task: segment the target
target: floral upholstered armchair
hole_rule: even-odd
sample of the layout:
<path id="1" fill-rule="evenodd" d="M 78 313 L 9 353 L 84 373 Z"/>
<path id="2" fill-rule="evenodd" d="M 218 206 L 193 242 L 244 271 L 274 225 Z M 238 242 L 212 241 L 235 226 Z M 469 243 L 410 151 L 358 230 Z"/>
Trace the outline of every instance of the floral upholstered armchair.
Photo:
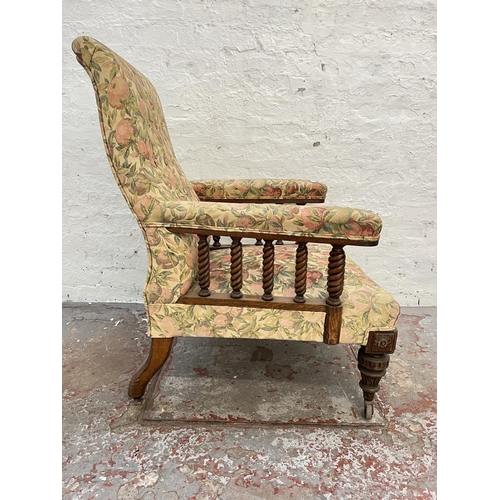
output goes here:
<path id="1" fill-rule="evenodd" d="M 199 180 L 190 181 L 185 177 L 172 148 L 159 98 L 150 81 L 127 62 L 97 40 L 83 36 L 73 40 L 72 47 L 78 61 L 86 70 L 94 87 L 105 150 L 115 178 L 144 235 L 149 257 L 149 271 L 144 289 L 144 297 L 151 347 L 149 357 L 130 382 L 129 397 L 139 398 L 144 395 L 148 383 L 163 365 L 170 353 L 173 338 L 178 336 L 311 341 L 331 344 L 346 343 L 359 345 L 358 358 L 366 418 L 372 417 L 374 396 L 396 345 L 399 304 L 363 272 L 344 252 L 345 246 L 374 246 L 378 244 L 382 223 L 378 215 L 363 209 L 322 205 L 328 188 L 322 183 L 291 179 Z M 221 237 L 226 237 L 230 245 L 221 244 Z M 252 244 L 242 244 L 249 237 Z"/>

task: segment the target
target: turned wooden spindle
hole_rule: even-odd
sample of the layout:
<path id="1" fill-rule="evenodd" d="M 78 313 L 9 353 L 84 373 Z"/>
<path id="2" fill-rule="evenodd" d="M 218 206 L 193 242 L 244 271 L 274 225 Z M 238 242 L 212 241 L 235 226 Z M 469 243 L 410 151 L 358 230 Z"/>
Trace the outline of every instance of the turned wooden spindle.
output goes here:
<path id="1" fill-rule="evenodd" d="M 243 279 L 242 278 L 242 245 L 240 237 L 233 237 L 231 247 L 231 283 L 232 291 L 230 297 L 235 299 L 239 299 L 243 297 L 243 295 L 241 291 Z"/>
<path id="2" fill-rule="evenodd" d="M 300 242 L 297 247 L 296 256 L 295 289 L 296 295 L 293 300 L 297 303 L 304 303 L 306 300 L 304 296 L 306 290 L 307 276 L 307 265 L 308 253 L 307 244 L 303 242 Z"/>
<path id="3" fill-rule="evenodd" d="M 202 297 L 206 297 L 210 296 L 210 292 L 209 288 L 210 284 L 210 252 L 208 240 L 208 235 L 199 235 L 198 250 L 198 280 L 200 288 L 198 295 Z"/>
<path id="4" fill-rule="evenodd" d="M 343 290 L 345 266 L 345 253 L 342 247 L 338 246 L 332 245 L 332 250 L 330 251 L 328 265 L 328 278 L 327 285 L 328 297 L 325 302 L 329 305 L 338 307 L 342 305 L 340 298 Z"/>
<path id="5" fill-rule="evenodd" d="M 256 241 L 255 245 L 257 246 L 261 246 L 263 245 L 262 240 L 263 239 L 256 239 Z"/>
<path id="6" fill-rule="evenodd" d="M 274 275 L 274 249 L 273 240 L 266 240 L 263 249 L 263 287 L 264 293 L 261 298 L 265 301 L 273 301 Z"/>
<path id="7" fill-rule="evenodd" d="M 217 248 L 221 247 L 221 245 L 220 241 L 221 237 L 219 236 L 213 236 L 213 247 Z"/>

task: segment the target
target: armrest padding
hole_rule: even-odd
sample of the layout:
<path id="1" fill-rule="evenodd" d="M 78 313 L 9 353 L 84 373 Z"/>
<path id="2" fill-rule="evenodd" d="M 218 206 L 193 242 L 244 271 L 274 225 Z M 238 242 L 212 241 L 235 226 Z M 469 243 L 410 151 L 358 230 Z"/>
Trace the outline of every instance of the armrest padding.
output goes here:
<path id="1" fill-rule="evenodd" d="M 322 183 L 305 180 L 287 179 L 229 179 L 227 180 L 200 180 L 192 181 L 193 188 L 199 197 L 201 201 L 214 200 L 214 201 L 235 200 L 247 200 L 251 202 L 253 200 L 295 200 L 302 201 L 313 200 L 316 202 L 323 202 L 327 193 L 327 186 Z"/>
<path id="2" fill-rule="evenodd" d="M 288 237 L 307 237 L 309 241 L 335 239 L 353 241 L 378 242 L 383 223 L 379 216 L 372 212 L 355 208 L 326 206 L 307 206 L 260 204 L 245 204 L 181 201 L 173 201 L 168 203 L 163 203 L 155 208 L 144 222 L 146 226 L 159 226 L 189 229 L 192 233 L 207 231 L 222 233 L 259 233 L 263 239 L 266 234 L 282 236 L 284 240 Z"/>

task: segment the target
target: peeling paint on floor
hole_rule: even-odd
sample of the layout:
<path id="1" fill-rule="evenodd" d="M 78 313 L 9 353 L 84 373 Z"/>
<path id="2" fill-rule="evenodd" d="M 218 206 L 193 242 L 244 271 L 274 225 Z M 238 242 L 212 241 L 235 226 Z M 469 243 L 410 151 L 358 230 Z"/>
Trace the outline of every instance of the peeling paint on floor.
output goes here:
<path id="1" fill-rule="evenodd" d="M 132 402 L 127 395 L 127 385 L 134 371 L 142 364 L 148 349 L 143 309 L 140 305 L 104 304 L 66 304 L 63 308 L 63 499 L 140 499 L 145 500 L 254 499 L 435 499 L 436 492 L 436 308 L 405 308 L 400 320 L 398 345 L 378 394 L 378 407 L 383 415 L 383 425 L 343 426 L 310 425 L 219 422 L 152 421 L 144 418 L 149 398 Z M 294 384 L 304 376 L 304 366 L 281 361 L 269 346 L 262 344 L 265 349 L 249 348 L 247 357 L 269 383 Z M 192 378 L 200 383 L 211 377 L 208 363 L 192 373 Z M 333 369 L 343 358 L 336 352 L 332 357 Z M 225 382 L 239 381 L 230 374 Z M 150 405 L 163 395 L 155 394 Z M 265 377 L 268 372 L 282 378 Z M 180 361 L 175 360 L 167 371 Z M 162 386 L 160 374 L 157 387 Z M 241 407 L 246 403 L 242 394 Z M 268 392 L 272 396 L 280 392 Z"/>

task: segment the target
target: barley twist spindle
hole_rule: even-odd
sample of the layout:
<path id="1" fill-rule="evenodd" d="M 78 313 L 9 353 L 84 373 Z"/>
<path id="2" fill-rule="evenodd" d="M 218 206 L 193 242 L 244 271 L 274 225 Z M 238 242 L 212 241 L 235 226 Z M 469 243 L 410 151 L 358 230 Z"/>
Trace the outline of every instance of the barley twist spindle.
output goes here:
<path id="1" fill-rule="evenodd" d="M 330 251 L 328 265 L 328 273 L 327 290 L 329 295 L 326 301 L 327 304 L 333 306 L 340 306 L 341 302 L 340 297 L 343 290 L 345 266 L 345 253 L 342 247 L 334 246 L 332 244 L 332 250 Z"/>
<path id="2" fill-rule="evenodd" d="M 239 299 L 243 297 L 241 290 L 242 284 L 242 246 L 240 237 L 232 237 L 231 252 L 231 283 L 232 291 L 230 295 L 233 299 Z"/>
<path id="3" fill-rule="evenodd" d="M 307 278 L 307 265 L 308 253 L 307 244 L 303 242 L 300 242 L 297 247 L 296 256 L 295 288 L 296 295 L 294 298 L 294 302 L 299 303 L 304 303 L 306 300 L 304 296 L 306 290 Z"/>
<path id="4" fill-rule="evenodd" d="M 210 296 L 210 292 L 209 288 L 210 284 L 210 251 L 209 246 L 208 239 L 207 235 L 199 235 L 198 252 L 198 280 L 200 288 L 198 295 L 202 297 L 206 297 Z"/>
<path id="5" fill-rule="evenodd" d="M 264 293 L 262 299 L 266 301 L 273 301 L 273 296 L 272 294 L 274 286 L 274 249 L 273 240 L 266 240 L 263 249 L 263 285 Z"/>

